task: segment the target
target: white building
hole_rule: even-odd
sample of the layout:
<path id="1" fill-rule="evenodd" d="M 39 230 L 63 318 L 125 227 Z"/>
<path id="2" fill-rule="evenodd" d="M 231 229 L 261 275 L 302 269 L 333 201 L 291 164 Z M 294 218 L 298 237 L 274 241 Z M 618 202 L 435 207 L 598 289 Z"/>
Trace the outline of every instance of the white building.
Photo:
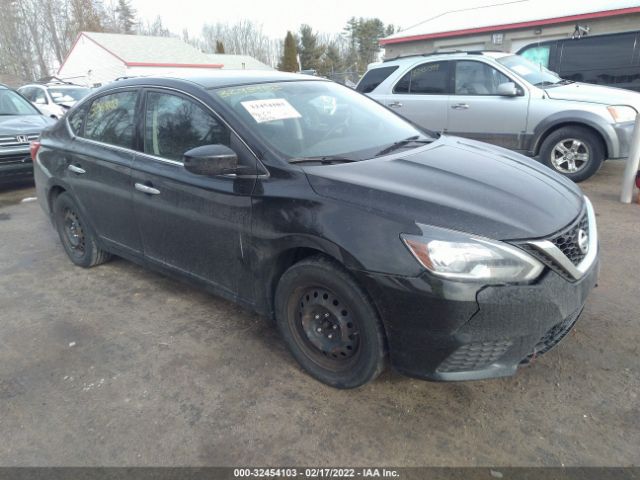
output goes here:
<path id="1" fill-rule="evenodd" d="M 379 42 L 385 49 L 385 59 L 402 55 L 430 53 L 439 50 L 481 50 L 488 49 L 514 52 L 529 44 L 549 40 L 571 38 L 577 30 L 593 35 L 640 30 L 640 0 L 517 0 L 486 6 L 453 11 L 432 17 L 383 39 Z"/>
<path id="2" fill-rule="evenodd" d="M 210 57 L 178 38 L 86 32 L 81 32 L 58 71 L 58 78 L 89 86 L 101 85 L 112 81 L 119 77 L 201 73 L 222 68 L 223 64 L 214 62 Z"/>
<path id="3" fill-rule="evenodd" d="M 221 64 L 223 69 L 242 70 L 274 70 L 272 67 L 248 55 L 226 54 L 207 54 L 211 62 L 215 64 Z"/>

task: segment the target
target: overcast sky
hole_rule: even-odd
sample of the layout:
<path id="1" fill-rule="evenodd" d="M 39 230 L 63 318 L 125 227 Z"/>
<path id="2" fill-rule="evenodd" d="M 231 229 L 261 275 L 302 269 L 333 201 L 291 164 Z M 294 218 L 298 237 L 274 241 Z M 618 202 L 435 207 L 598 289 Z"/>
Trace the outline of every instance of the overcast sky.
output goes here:
<path id="1" fill-rule="evenodd" d="M 193 34 L 199 34 L 203 23 L 227 22 L 232 23 L 242 19 L 249 19 L 262 24 L 264 32 L 271 37 L 284 37 L 287 30 L 297 30 L 302 23 L 307 23 L 321 33 L 340 33 L 349 17 L 378 17 L 386 24 L 394 24 L 406 28 L 446 11 L 496 3 L 503 3 L 509 0 L 449 0 L 445 2 L 436 2 L 409 0 L 399 1 L 379 0 L 324 0 L 320 1 L 298 0 L 179 0 L 169 1 L 147 0 L 132 0 L 132 4 L 137 10 L 138 15 L 146 19 L 153 20 L 158 14 L 162 17 L 164 24 L 171 30 L 179 34 L 185 27 Z"/>

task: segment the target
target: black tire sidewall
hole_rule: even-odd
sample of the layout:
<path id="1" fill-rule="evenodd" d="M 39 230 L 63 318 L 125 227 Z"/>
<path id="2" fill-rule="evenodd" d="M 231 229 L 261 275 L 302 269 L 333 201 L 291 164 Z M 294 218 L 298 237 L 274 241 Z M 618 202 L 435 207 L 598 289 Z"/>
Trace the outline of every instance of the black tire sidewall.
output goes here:
<path id="1" fill-rule="evenodd" d="M 564 127 L 550 134 L 544 141 L 540 150 L 540 159 L 543 164 L 550 168 L 555 172 L 566 177 L 577 183 L 586 180 L 595 174 L 601 168 L 605 155 L 605 149 L 600 138 L 594 133 L 585 128 L 577 127 Z M 590 158 L 588 163 L 585 168 L 575 173 L 567 173 L 561 172 L 554 167 L 551 161 L 551 154 L 554 146 L 564 139 L 570 138 L 575 138 L 586 144 L 590 154 Z"/>
<path id="2" fill-rule="evenodd" d="M 337 388 L 356 388 L 374 379 L 380 372 L 384 364 L 385 354 L 384 336 L 377 313 L 364 292 L 344 270 L 326 260 L 304 261 L 291 267 L 282 277 L 277 287 L 275 300 L 276 320 L 280 331 L 291 353 L 305 370 L 312 376 L 322 382 Z M 293 330 L 295 319 L 291 318 L 293 305 L 299 302 L 298 293 L 311 286 L 323 287 L 336 294 L 342 301 L 346 303 L 357 318 L 359 335 L 359 345 L 356 359 L 349 369 L 334 371 L 324 368 L 306 354 Z"/>
<path id="3" fill-rule="evenodd" d="M 92 233 L 81 213 L 73 197 L 65 192 L 59 195 L 55 200 L 53 208 L 53 212 L 54 222 L 64 249 L 71 261 L 75 264 L 82 267 L 88 267 L 92 265 L 94 257 L 97 254 L 95 241 Z M 73 211 L 79 218 L 85 237 L 85 250 L 82 256 L 76 255 L 67 243 L 66 236 L 64 229 L 64 216 L 66 208 Z"/>

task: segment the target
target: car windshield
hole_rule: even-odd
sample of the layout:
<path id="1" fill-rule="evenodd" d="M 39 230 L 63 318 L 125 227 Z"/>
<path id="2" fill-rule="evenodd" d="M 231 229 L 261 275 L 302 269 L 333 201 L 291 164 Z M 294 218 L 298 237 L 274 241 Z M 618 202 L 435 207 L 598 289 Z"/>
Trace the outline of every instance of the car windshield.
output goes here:
<path id="1" fill-rule="evenodd" d="M 3 89 L 0 92 L 0 115 L 33 115 L 41 113 L 26 100 L 23 97 L 11 90 Z"/>
<path id="2" fill-rule="evenodd" d="M 512 71 L 532 84 L 539 87 L 545 87 L 564 83 L 565 81 L 555 74 L 540 64 L 536 64 L 519 55 L 510 55 L 496 59 L 498 62 Z"/>
<path id="3" fill-rule="evenodd" d="M 81 87 L 73 88 L 66 87 L 60 88 L 50 87 L 49 90 L 50 95 L 53 101 L 58 104 L 70 103 L 74 103 L 80 100 L 90 92 L 90 89 Z"/>
<path id="4" fill-rule="evenodd" d="M 271 148 L 291 162 L 316 161 L 323 163 L 363 160 L 396 150 L 416 147 L 433 140 L 437 135 L 419 129 L 371 99 L 348 88 L 328 81 L 296 81 L 258 84 L 213 89 L 211 93 L 231 108 L 240 120 L 261 138 Z"/>

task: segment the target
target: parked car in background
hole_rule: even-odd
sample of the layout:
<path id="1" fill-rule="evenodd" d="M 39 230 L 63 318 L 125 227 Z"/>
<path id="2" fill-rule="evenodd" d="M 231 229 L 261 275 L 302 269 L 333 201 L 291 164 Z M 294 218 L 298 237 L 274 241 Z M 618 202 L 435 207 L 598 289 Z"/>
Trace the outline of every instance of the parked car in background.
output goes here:
<path id="1" fill-rule="evenodd" d="M 628 156 L 635 119 L 640 107 L 640 94 L 620 89 L 585 84 L 563 79 L 518 55 L 493 52 L 458 52 L 413 56 L 389 60 L 375 66 L 364 75 L 356 88 L 424 128 L 492 143 L 531 156 L 538 156 L 541 162 L 576 182 L 587 179 L 597 172 L 605 158 L 623 158 Z"/>
<path id="2" fill-rule="evenodd" d="M 21 182 L 32 178 L 33 174 L 32 160 L 30 154 L 30 143 L 38 138 L 42 130 L 55 122 L 41 113 L 22 96 L 4 85 L 0 85 L 0 185 Z"/>
<path id="3" fill-rule="evenodd" d="M 57 119 L 61 118 L 75 103 L 92 91 L 88 88 L 64 82 L 55 82 L 44 84 L 29 84 L 21 87 L 17 90 L 44 114 L 52 118 Z"/>
<path id="4" fill-rule="evenodd" d="M 222 71 L 190 79 L 142 78 L 115 82 L 90 96 L 44 134 L 34 149 L 37 198 L 57 229 L 64 249 L 74 264 L 87 268 L 104 262 L 115 254 L 194 282 L 275 320 L 293 356 L 314 377 L 337 388 L 357 387 L 375 378 L 383 369 L 388 354 L 393 367 L 406 374 L 434 380 L 467 380 L 507 376 L 560 341 L 573 327 L 598 276 L 598 244 L 595 214 L 589 201 L 575 184 L 528 158 L 487 144 L 425 131 L 350 88 L 316 77 L 275 72 Z"/>
<path id="5" fill-rule="evenodd" d="M 534 43 L 521 48 L 517 53 L 537 64 L 555 72 L 562 78 L 575 81 L 640 91 L 640 32 L 627 32 L 622 33 L 581 37 L 582 38 L 556 40 Z"/>

